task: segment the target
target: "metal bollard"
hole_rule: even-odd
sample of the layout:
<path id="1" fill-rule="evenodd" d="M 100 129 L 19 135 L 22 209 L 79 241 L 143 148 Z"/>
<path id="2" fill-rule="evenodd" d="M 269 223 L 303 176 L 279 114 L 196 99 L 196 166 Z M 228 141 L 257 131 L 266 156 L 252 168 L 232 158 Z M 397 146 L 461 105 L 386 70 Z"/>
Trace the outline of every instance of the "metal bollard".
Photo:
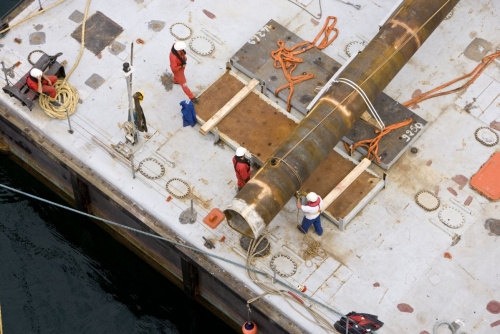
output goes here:
<path id="1" fill-rule="evenodd" d="M 69 127 L 68 133 L 69 132 L 71 134 L 75 133 L 74 132 L 72 129 L 70 119 L 69 113 L 67 107 L 66 109 L 66 113 L 68 121 Z"/>

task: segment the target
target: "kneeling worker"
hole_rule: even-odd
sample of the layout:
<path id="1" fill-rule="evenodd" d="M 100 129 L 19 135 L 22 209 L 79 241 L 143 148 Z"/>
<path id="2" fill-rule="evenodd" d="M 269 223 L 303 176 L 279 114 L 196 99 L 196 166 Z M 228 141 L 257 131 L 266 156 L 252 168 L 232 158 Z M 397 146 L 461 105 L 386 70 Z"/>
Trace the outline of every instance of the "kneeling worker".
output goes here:
<path id="1" fill-rule="evenodd" d="M 305 215 L 302 221 L 302 224 L 297 226 L 300 232 L 306 234 L 311 225 L 314 225 L 315 230 L 317 234 L 321 236 L 323 232 L 320 219 L 321 207 L 322 198 L 313 192 L 309 192 L 306 197 L 307 201 L 307 205 L 302 205 L 300 196 L 297 199 L 297 208 L 303 211 Z"/>
<path id="2" fill-rule="evenodd" d="M 40 69 L 34 68 L 30 71 L 30 74 L 27 79 L 27 84 L 30 89 L 39 93 L 39 95 L 43 93 L 49 96 L 49 100 L 51 103 L 55 101 L 56 95 L 56 90 L 54 86 L 58 79 L 57 76 L 52 75 L 46 76 Z"/>

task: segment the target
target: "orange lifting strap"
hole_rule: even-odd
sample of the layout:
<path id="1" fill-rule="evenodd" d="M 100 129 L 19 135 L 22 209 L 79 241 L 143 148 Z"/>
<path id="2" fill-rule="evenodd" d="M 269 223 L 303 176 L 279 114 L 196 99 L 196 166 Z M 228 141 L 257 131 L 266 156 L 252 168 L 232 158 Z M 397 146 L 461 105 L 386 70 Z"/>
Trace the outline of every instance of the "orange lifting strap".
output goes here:
<path id="1" fill-rule="evenodd" d="M 385 129 L 381 131 L 377 129 L 374 132 L 379 134 L 373 139 L 363 140 L 354 143 L 348 152 L 351 154 L 358 147 L 362 146 L 367 148 L 367 154 L 366 158 L 371 160 L 376 159 L 377 163 L 380 163 L 380 158 L 378 154 L 379 143 L 382 138 L 391 131 L 408 125 L 412 122 L 412 118 L 410 118 L 400 123 L 396 123 L 386 127 Z"/>
<path id="2" fill-rule="evenodd" d="M 421 94 L 409 100 L 402 104 L 404 106 L 408 108 L 412 107 L 416 104 L 431 98 L 450 94 L 461 90 L 466 88 L 472 84 L 480 75 L 496 58 L 500 56 L 500 50 L 494 53 L 483 58 L 482 60 L 473 71 L 468 74 L 462 76 L 440 86 L 430 91 Z M 437 93 L 436 92 L 445 88 L 459 81 L 472 76 L 472 78 L 463 85 L 455 89 L 443 92 Z"/>
<path id="3" fill-rule="evenodd" d="M 313 42 L 305 41 L 301 42 L 290 48 L 286 48 L 283 39 L 277 42 L 279 49 L 272 51 L 271 56 L 274 60 L 274 68 L 281 68 L 288 83 L 276 89 L 275 96 L 277 96 L 280 91 L 287 88 L 290 90 L 287 101 L 287 111 L 290 112 L 291 108 L 290 102 L 294 91 L 294 85 L 303 81 L 311 79 L 315 76 L 314 75 L 305 73 L 294 77 L 293 72 L 296 68 L 298 63 L 302 63 L 303 59 L 296 56 L 314 47 L 317 47 L 320 51 L 328 46 L 337 38 L 339 31 L 335 26 L 338 19 L 334 16 L 328 16 L 323 27 L 316 37 Z M 317 41 L 323 36 L 318 46 L 316 45 Z M 335 32 L 333 36 L 330 38 L 331 31 Z"/>

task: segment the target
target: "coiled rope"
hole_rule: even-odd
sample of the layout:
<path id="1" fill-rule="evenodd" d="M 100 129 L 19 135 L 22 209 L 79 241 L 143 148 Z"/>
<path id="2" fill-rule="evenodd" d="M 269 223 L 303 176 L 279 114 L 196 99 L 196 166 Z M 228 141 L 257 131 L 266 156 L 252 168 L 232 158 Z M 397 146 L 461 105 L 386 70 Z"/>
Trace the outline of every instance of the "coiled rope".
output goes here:
<path id="1" fill-rule="evenodd" d="M 71 116 L 76 110 L 79 98 L 78 92 L 75 87 L 67 82 L 70 77 L 78 65 L 83 55 L 85 44 L 85 30 L 87 18 L 91 0 L 87 0 L 82 26 L 81 46 L 77 60 L 69 72 L 63 80 L 59 80 L 53 85 L 57 92 L 56 97 L 57 102 L 62 106 L 56 106 L 50 103 L 49 96 L 41 94 L 39 98 L 39 105 L 49 117 L 60 119 L 67 119 L 66 109 Z"/>

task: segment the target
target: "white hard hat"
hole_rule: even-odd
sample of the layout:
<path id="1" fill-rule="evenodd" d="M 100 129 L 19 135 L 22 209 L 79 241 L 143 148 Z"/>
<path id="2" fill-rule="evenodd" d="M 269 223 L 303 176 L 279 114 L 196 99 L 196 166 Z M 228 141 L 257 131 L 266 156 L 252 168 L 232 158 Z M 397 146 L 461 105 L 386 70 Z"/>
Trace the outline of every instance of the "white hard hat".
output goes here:
<path id="1" fill-rule="evenodd" d="M 311 192 L 309 193 L 308 193 L 306 197 L 309 202 L 314 202 L 318 199 L 318 195 L 316 193 L 312 192 Z"/>
<path id="2" fill-rule="evenodd" d="M 244 156 L 247 151 L 246 149 L 242 147 L 238 147 L 236 151 L 236 156 L 240 157 Z"/>
<path id="3" fill-rule="evenodd" d="M 41 77 L 43 73 L 40 69 L 34 68 L 30 71 L 30 74 L 31 76 L 36 78 Z"/>
<path id="4" fill-rule="evenodd" d="M 185 42 L 181 41 L 177 41 L 179 42 L 175 42 L 174 47 L 175 50 L 177 51 L 181 50 L 185 50 L 186 49 L 186 45 Z"/>

